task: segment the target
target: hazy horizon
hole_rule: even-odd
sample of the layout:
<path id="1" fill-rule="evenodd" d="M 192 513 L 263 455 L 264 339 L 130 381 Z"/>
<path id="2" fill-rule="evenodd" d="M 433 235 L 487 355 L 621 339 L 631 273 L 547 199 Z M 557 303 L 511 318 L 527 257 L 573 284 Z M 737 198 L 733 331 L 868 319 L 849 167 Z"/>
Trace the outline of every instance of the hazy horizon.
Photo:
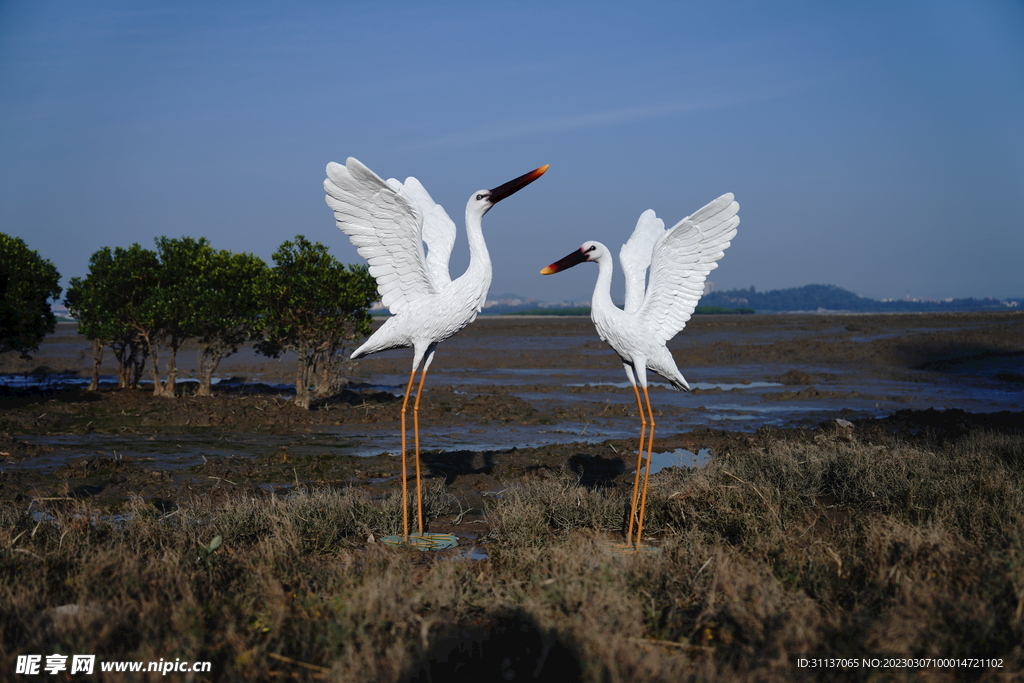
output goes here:
<path id="1" fill-rule="evenodd" d="M 491 210 L 483 224 L 494 268 L 491 293 L 513 292 L 547 301 L 589 299 L 597 269 L 585 265 L 551 277 L 537 271 L 592 238 L 616 251 L 648 207 L 670 225 L 726 191 L 741 204 L 739 233 L 711 277 L 719 291 L 754 286 L 760 291 L 830 283 L 869 298 L 1024 297 L 1024 5 L 1013 0 L 866 3 L 756 2 L 521 3 L 505 6 L 471 3 L 228 3 L 36 2 L 13 0 L 0 6 L 0 232 L 21 237 L 68 278 L 87 274 L 88 257 L 103 246 L 154 245 L 155 236 L 208 237 L 215 248 L 252 252 L 267 260 L 278 245 L 298 234 L 327 245 L 342 262 L 361 262 L 323 201 L 324 166 L 353 155 L 384 178 L 416 176 L 460 227 L 451 270 L 459 276 L 469 260 L 462 224 L 466 198 L 543 164 L 552 164 L 545 177 Z"/>

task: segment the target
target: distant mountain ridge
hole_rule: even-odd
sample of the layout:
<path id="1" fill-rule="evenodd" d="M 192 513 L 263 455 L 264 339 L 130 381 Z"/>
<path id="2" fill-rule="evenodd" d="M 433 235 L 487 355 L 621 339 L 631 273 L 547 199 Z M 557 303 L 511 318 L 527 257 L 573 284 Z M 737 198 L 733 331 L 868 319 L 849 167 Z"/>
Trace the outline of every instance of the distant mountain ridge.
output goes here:
<path id="1" fill-rule="evenodd" d="M 754 288 L 711 292 L 702 296 L 696 313 L 745 312 L 796 312 L 800 311 L 821 312 L 829 311 L 846 312 L 931 312 L 985 310 L 1024 310 L 1024 297 L 1002 300 L 994 298 L 969 298 L 938 300 L 911 298 L 896 300 L 877 300 L 861 296 L 835 285 L 813 284 L 795 288 L 759 292 Z M 549 303 L 513 294 L 504 294 L 490 299 L 481 313 L 488 315 L 531 312 L 566 315 L 571 308 L 574 314 L 588 314 L 590 301 Z"/>
<path id="2" fill-rule="evenodd" d="M 755 309 L 759 312 L 825 311 L 876 312 L 925 312 L 979 310 L 1006 310 L 1021 307 L 1024 302 L 1021 298 L 1004 300 L 992 298 L 977 299 L 973 298 L 934 300 L 911 298 L 896 300 L 876 300 L 861 296 L 837 286 L 814 284 L 795 288 L 757 292 L 755 288 L 710 292 L 701 298 L 700 305 L 734 308 L 743 307 Z"/>

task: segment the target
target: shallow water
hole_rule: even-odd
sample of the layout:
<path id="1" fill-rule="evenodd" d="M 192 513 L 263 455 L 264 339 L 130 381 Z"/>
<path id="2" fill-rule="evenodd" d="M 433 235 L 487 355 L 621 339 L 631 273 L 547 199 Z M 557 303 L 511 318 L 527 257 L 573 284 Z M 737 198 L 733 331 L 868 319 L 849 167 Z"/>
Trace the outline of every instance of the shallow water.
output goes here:
<path id="1" fill-rule="evenodd" d="M 215 428 L 197 429 L 188 434 L 165 434 L 157 438 L 144 434 L 24 435 L 17 438 L 28 443 L 55 447 L 54 451 L 28 460 L 5 462 L 5 470 L 53 470 L 70 461 L 83 457 L 129 458 L 136 463 L 147 463 L 174 471 L 182 471 L 218 458 L 240 457 L 267 458 L 284 448 L 296 459 L 321 455 L 371 457 L 382 455 L 400 456 L 401 437 L 393 427 L 360 426 L 333 426 L 311 434 L 254 434 L 247 432 L 225 432 Z M 481 427 L 473 425 L 434 431 L 426 424 L 421 431 L 421 451 L 485 451 L 512 448 L 531 448 L 565 442 L 598 443 L 611 438 L 627 438 L 635 434 L 630 430 L 576 429 L 574 425 L 503 425 L 499 427 Z"/>
<path id="2" fill-rule="evenodd" d="M 693 393 L 673 391 L 660 377 L 651 376 L 651 400 L 658 413 L 657 434 L 667 435 L 705 427 L 743 431 L 766 426 L 813 425 L 830 418 L 880 417 L 904 409 L 959 409 L 971 412 L 1024 411 L 1024 354 L 1004 352 L 965 342 L 962 356 L 919 363 L 861 358 L 858 351 L 916 336 L 918 347 L 933 335 L 982 327 L 950 320 L 950 328 L 936 324 L 935 318 L 915 328 L 902 318 L 848 316 L 827 320 L 813 317 L 765 316 L 754 324 L 698 321 L 669 344 Z M 617 416 L 601 411 L 608 406 L 626 406 L 634 413 L 635 399 L 616 354 L 597 338 L 588 320 L 531 322 L 483 319 L 441 346 L 426 380 L 429 391 L 449 388 L 457 395 L 507 394 L 526 401 L 539 412 L 571 409 L 585 418 L 552 420 L 552 425 L 467 420 L 454 426 L 421 423 L 421 449 L 483 451 L 636 437 L 640 426 L 635 415 Z M 19 437 L 27 441 L 61 447 L 61 459 L 98 454 L 149 459 L 170 468 L 187 468 L 211 457 L 271 455 L 284 446 L 301 456 L 326 452 L 364 457 L 400 451 L 400 436 L 394 425 L 345 424 L 315 429 L 314 433 L 281 435 L 192 430 L 186 434 L 38 436 Z M 287 397 L 290 359 L 270 360 L 246 351 L 223 361 L 218 379 L 222 387 L 258 383 Z M 403 395 L 411 351 L 398 349 L 361 360 L 355 378 L 365 389 Z M 86 371 L 76 373 L 0 375 L 0 386 L 87 385 Z M 76 361 L 52 367 L 87 366 L 87 345 L 64 328 L 47 348 Z M 799 351 L 817 344 L 843 349 L 834 355 L 809 357 Z M 184 383 L 195 379 L 188 376 L 188 353 L 178 357 Z M 804 384 L 783 384 L 783 376 L 794 372 L 806 378 Z"/>
<path id="3" fill-rule="evenodd" d="M 700 467 L 707 463 L 711 454 L 709 449 L 700 449 L 697 454 L 685 449 L 677 449 L 671 452 L 651 453 L 651 475 L 655 474 L 664 469 L 672 467 L 687 468 L 693 468 Z M 641 468 L 640 472 L 642 477 L 647 466 Z M 635 473 L 635 468 L 630 471 Z"/>

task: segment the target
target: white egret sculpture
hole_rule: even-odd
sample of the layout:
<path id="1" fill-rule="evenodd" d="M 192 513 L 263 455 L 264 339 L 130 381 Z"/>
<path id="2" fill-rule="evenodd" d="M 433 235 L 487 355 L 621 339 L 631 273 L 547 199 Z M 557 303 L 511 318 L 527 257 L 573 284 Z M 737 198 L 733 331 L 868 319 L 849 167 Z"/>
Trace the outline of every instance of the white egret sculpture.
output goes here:
<path id="1" fill-rule="evenodd" d="M 464 214 L 471 261 L 465 273 L 453 281 L 449 274 L 449 261 L 456 235 L 456 226 L 441 206 L 435 203 L 417 179 L 409 176 L 404 184 L 392 178 L 386 182 L 357 160 L 349 157 L 345 166 L 332 162 L 327 165 L 324 187 L 328 206 L 334 210 L 337 225 L 350 239 L 360 255 L 368 261 L 370 274 L 376 279 L 381 300 L 393 315 L 361 346 L 350 355 L 354 359 L 380 351 L 411 346 L 414 352 L 412 367 L 401 410 L 403 537 L 408 541 L 406 414 L 416 370 L 423 365 L 413 410 L 416 485 L 419 535 L 423 536 L 423 514 L 419 449 L 419 405 L 426 375 L 438 344 L 470 324 L 482 309 L 492 277 L 491 263 L 482 232 L 481 219 L 493 205 L 538 179 L 549 167 L 545 165 L 491 190 L 479 190 L 471 195 Z"/>
<path id="2" fill-rule="evenodd" d="M 586 261 L 596 262 L 599 270 L 591 304 L 591 317 L 601 339 L 609 344 L 619 356 L 636 397 L 641 425 L 636 472 L 626 533 L 626 544 L 632 544 L 635 525 L 635 548 L 640 549 L 655 426 L 653 411 L 648 393 L 647 370 L 652 370 L 665 378 L 677 389 L 690 390 L 665 344 L 682 330 L 693 313 L 702 294 L 705 278 L 717 265 L 736 233 L 739 206 L 731 193 L 723 195 L 667 230 L 652 210 L 645 211 L 640 217 L 632 235 L 620 251 L 619 258 L 625 277 L 625 310 L 619 309 L 612 301 L 610 292 L 613 269 L 612 256 L 603 244 L 590 240 L 567 256 L 541 270 L 542 275 L 558 272 Z M 645 443 L 647 455 L 641 494 L 640 475 Z M 641 401 L 638 383 L 643 392 L 646 408 Z M 651 276 L 645 287 L 648 267 Z"/>

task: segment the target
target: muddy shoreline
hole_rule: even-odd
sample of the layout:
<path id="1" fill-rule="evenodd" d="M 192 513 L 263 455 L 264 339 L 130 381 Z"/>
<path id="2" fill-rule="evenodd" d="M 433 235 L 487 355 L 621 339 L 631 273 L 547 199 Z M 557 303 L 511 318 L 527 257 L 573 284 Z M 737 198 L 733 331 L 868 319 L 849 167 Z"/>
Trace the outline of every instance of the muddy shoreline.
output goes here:
<path id="1" fill-rule="evenodd" d="M 186 394 L 174 400 L 154 398 L 148 390 L 88 392 L 59 382 L 47 388 L 0 388 L 0 501 L 42 509 L 66 499 L 86 499 L 98 509 L 114 511 L 137 495 L 165 510 L 196 494 L 267 496 L 300 488 L 356 486 L 384 495 L 398 488 L 397 437 L 401 403 L 399 387 L 408 369 L 408 351 L 387 352 L 354 366 L 351 387 L 307 412 L 292 407 L 286 386 L 292 374 L 290 359 L 272 360 L 244 351 L 223 361 L 217 375 L 244 379 L 206 399 Z M 761 383 L 774 387 L 757 401 L 771 408 L 777 403 L 803 401 L 814 409 L 795 413 L 786 425 L 758 423 L 756 411 L 746 422 L 711 425 L 698 421 L 708 402 L 729 393 L 720 388 L 698 389 L 671 405 L 669 391 L 656 387 L 651 396 L 659 410 L 655 452 L 708 449 L 713 457 L 728 458 L 731 449 L 769 438 L 812 440 L 823 436 L 877 442 L 961 434 L 973 428 L 1019 432 L 1024 424 L 1020 403 L 1024 380 L 1018 369 L 1024 356 L 1024 314 L 874 315 L 698 316 L 671 346 L 684 375 L 700 378 L 705 370 L 739 385 Z M 598 339 L 586 318 L 483 318 L 439 349 L 419 415 L 433 446 L 423 449 L 422 461 L 428 481 L 443 480 L 464 510 L 458 519 L 434 519 L 431 531 L 486 532 L 481 511 L 487 497 L 516 479 L 574 473 L 589 487 L 625 487 L 632 481 L 636 443 L 629 435 L 636 411 L 630 391 L 609 384 L 622 369 L 615 355 Z M 903 409 L 900 395 L 869 397 L 888 406 L 876 412 L 841 407 L 858 391 L 853 383 L 871 381 L 882 387 L 949 386 L 952 394 L 981 386 L 1006 404 L 980 413 L 947 404 L 935 411 L 912 395 Z M 89 343 L 64 324 L 31 361 L 0 358 L 0 373 L 29 373 L 38 368 L 85 376 L 89 367 Z M 513 443 L 493 448 L 460 447 L 459 440 L 472 442 L 511 432 Z M 592 374 L 603 381 L 578 386 L 558 379 L 567 373 Z M 551 441 L 533 447 L 514 442 L 519 432 Z M 186 348 L 179 365 L 187 377 L 193 354 Z M 362 455 L 352 455 L 344 445 L 359 440 Z"/>

